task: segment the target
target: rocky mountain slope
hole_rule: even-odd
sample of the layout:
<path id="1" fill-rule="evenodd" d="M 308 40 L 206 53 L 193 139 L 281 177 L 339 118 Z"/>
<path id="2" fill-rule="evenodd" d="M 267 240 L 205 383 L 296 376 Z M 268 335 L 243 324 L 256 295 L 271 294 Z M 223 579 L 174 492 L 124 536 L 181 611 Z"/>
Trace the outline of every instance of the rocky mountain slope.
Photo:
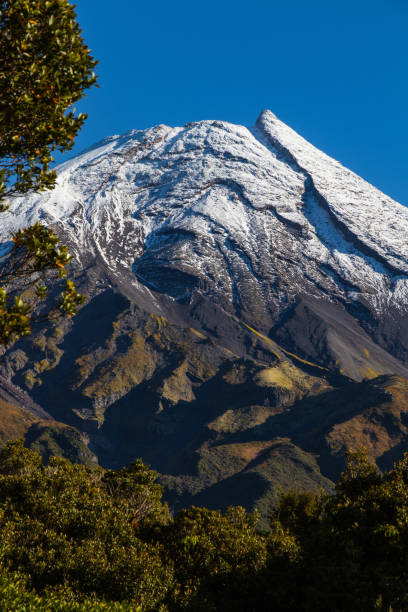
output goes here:
<path id="1" fill-rule="evenodd" d="M 118 466 L 140 455 L 161 472 L 172 504 L 204 503 L 224 506 L 232 502 L 265 508 L 277 496 L 280 486 L 329 487 L 341 469 L 345 448 L 364 443 L 383 467 L 403 449 L 407 435 L 404 403 L 408 374 L 408 211 L 297 135 L 268 111 L 263 112 L 252 129 L 217 121 L 204 121 L 177 128 L 162 126 L 108 138 L 59 168 L 59 181 L 55 191 L 18 200 L 10 213 L 3 214 L 0 238 L 6 251 L 10 231 L 39 219 L 57 230 L 75 255 L 77 280 L 88 301 L 74 321 L 45 326 L 7 351 L 0 365 L 4 383 L 26 391 L 30 399 L 15 399 L 13 404 L 27 409 L 27 402 L 33 402 L 49 413 L 48 440 L 55 440 L 56 429 L 68 425 L 78 436 L 89 462 L 95 454 L 103 465 Z M 86 455 L 81 445 L 80 460 Z"/>

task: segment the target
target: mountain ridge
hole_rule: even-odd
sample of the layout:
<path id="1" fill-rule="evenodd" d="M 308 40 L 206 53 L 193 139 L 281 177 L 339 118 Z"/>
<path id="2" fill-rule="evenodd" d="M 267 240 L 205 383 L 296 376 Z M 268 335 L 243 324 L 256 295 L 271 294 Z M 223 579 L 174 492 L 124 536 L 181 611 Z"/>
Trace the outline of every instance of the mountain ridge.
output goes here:
<path id="1" fill-rule="evenodd" d="M 405 418 L 397 416 L 405 386 L 394 381 L 408 379 L 408 248 L 403 237 L 408 234 L 408 210 L 320 151 L 279 121 L 270 111 L 263 111 L 252 129 L 210 119 L 174 129 L 164 125 L 107 138 L 61 166 L 55 190 L 19 199 L 4 218 L 0 239 L 6 251 L 9 231 L 38 220 L 53 227 L 75 255 L 74 276 L 87 301 L 75 319 L 34 329 L 33 335 L 4 352 L 0 373 L 6 381 L 22 389 L 56 421 L 75 429 L 104 466 L 119 466 L 140 455 L 160 471 L 176 507 L 183 500 L 228 494 L 228 478 L 258 481 L 248 505 L 274 500 L 279 482 L 288 484 L 294 478 L 328 487 L 340 468 L 347 442 L 339 449 L 330 444 L 334 434 L 323 430 L 314 447 L 307 444 L 308 429 L 314 421 L 305 419 L 305 436 L 299 436 L 295 426 L 301 404 L 320 416 L 328 406 L 341 421 L 352 388 L 359 397 L 370 391 L 372 407 L 353 407 L 349 426 L 366 442 L 365 428 L 385 438 L 377 458 L 406 443 Z M 380 429 L 360 414 L 377 414 L 394 410 L 395 416 Z M 390 408 L 375 383 L 399 387 Z M 229 423 L 235 420 L 247 437 L 243 443 L 232 440 Z M 251 471 L 247 458 L 270 457 Z M 48 426 L 47 436 L 57 435 L 57 425 Z M 285 474 L 276 468 L 281 460 L 290 470 Z M 269 428 L 261 425 L 267 421 L 287 424 Z M 345 441 L 359 439 L 343 432 Z"/>

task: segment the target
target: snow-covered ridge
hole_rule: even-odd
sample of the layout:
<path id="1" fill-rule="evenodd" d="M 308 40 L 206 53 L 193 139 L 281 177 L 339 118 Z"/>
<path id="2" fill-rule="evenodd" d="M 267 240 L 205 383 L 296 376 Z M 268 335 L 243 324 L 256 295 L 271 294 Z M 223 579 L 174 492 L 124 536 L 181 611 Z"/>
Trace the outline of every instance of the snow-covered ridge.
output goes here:
<path id="1" fill-rule="evenodd" d="M 361 241 L 387 260 L 390 264 L 407 272 L 408 246 L 406 230 L 408 229 L 408 209 L 385 195 L 379 190 L 339 163 L 320 151 L 279 120 L 269 111 L 263 111 L 257 122 L 257 127 L 265 133 L 272 143 L 276 143 L 284 150 L 288 151 L 295 162 L 298 169 L 303 170 L 310 176 L 317 191 L 325 201 L 329 209 L 344 226 Z"/>
<path id="2" fill-rule="evenodd" d="M 377 315 L 392 307 L 405 311 L 408 306 L 408 210 L 314 147 L 280 121 L 269 111 L 264 111 L 253 129 L 218 121 L 203 121 L 176 128 L 161 125 L 144 131 L 134 130 L 122 136 L 110 137 L 58 167 L 58 185 L 52 192 L 33 195 L 16 201 L 10 212 L 2 216 L 1 239 L 6 241 L 10 231 L 38 220 L 61 227 L 78 259 L 94 257 L 101 259 L 113 275 L 119 274 L 135 286 L 144 286 L 185 302 L 196 292 L 209 296 L 224 307 L 253 313 L 258 320 L 274 322 L 297 297 L 302 294 L 363 304 Z"/>

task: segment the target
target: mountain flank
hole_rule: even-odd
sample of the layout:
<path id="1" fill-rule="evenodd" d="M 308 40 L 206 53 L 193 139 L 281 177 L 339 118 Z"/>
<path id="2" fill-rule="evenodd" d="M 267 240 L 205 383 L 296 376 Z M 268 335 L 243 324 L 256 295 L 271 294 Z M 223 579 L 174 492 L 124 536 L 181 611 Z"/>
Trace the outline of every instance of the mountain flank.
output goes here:
<path id="1" fill-rule="evenodd" d="M 74 319 L 42 326 L 3 353 L 0 368 L 0 440 L 25 436 L 26 444 L 40 450 L 45 457 L 57 453 L 83 463 L 119 467 L 140 456 L 159 472 L 172 508 L 198 504 L 220 509 L 236 503 L 267 512 L 284 488 L 330 490 L 344 466 L 344 451 L 364 445 L 381 469 L 388 469 L 406 448 L 408 373 L 408 210 L 317 149 L 276 118 L 270 111 L 263 111 L 252 129 L 219 121 L 202 121 L 175 128 L 162 125 L 108 138 L 58 168 L 58 185 L 53 191 L 19 199 L 4 219 L 0 237 L 5 253 L 11 231 L 39 220 L 54 228 L 75 255 L 75 281 L 88 300 Z"/>

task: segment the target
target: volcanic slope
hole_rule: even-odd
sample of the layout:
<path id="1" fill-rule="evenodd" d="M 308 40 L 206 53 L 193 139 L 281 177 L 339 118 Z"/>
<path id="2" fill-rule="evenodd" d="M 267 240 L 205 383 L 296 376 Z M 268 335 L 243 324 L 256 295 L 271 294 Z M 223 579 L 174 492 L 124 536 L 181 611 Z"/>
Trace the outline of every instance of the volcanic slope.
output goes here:
<path id="1" fill-rule="evenodd" d="M 318 414 L 334 405 L 331 393 L 349 402 L 348 387 L 358 389 L 391 387 L 408 376 L 408 210 L 312 146 L 268 111 L 263 112 L 252 129 L 219 121 L 203 121 L 175 129 L 163 125 L 108 138 L 58 168 L 58 184 L 54 191 L 17 200 L 3 217 L 0 237 L 6 252 L 11 231 L 38 220 L 54 227 L 75 254 L 77 282 L 89 299 L 75 320 L 35 330 L 33 336 L 10 348 L 3 357 L 1 373 L 5 380 L 22 388 L 56 420 L 77 428 L 103 465 L 120 465 L 140 455 L 161 471 L 176 506 L 197 497 L 227 501 L 238 477 L 244 480 L 242 503 L 273 499 L 278 486 L 297 482 L 327 488 L 342 462 L 329 457 L 343 453 L 353 436 L 343 432 L 344 445 L 330 446 L 325 432 L 312 448 L 306 441 L 314 419 L 303 419 L 303 438 L 294 425 L 303 402 L 315 397 L 307 409 Z M 379 446 L 390 456 L 404 444 L 405 422 L 402 417 L 394 427 L 385 426 L 387 441 Z M 371 415 L 375 406 L 389 406 L 384 397 L 393 397 L 389 391 L 372 391 Z M 285 425 L 275 430 L 264 425 L 272 419 Z M 406 387 L 401 381 L 398 393 L 399 403 Z M 344 415 L 336 403 L 336 414 L 341 421 Z"/>
<path id="2" fill-rule="evenodd" d="M 198 327 L 214 333 L 219 319 L 235 317 L 282 342 L 288 348 L 325 366 L 339 365 L 347 375 L 360 380 L 370 373 L 407 373 L 390 355 L 405 363 L 408 356 L 408 340 L 406 320 L 408 284 L 408 210 L 391 199 L 318 150 L 277 119 L 270 111 L 263 111 L 253 130 L 219 121 L 204 121 L 177 128 L 162 126 L 107 139 L 59 168 L 59 184 L 53 192 L 22 199 L 4 219 L 2 235 L 5 240 L 10 230 L 38 219 L 61 229 L 82 266 L 97 265 L 98 289 L 111 284 L 141 306 L 182 324 L 192 318 Z M 307 342 L 298 334 L 297 321 L 313 328 Z"/>

